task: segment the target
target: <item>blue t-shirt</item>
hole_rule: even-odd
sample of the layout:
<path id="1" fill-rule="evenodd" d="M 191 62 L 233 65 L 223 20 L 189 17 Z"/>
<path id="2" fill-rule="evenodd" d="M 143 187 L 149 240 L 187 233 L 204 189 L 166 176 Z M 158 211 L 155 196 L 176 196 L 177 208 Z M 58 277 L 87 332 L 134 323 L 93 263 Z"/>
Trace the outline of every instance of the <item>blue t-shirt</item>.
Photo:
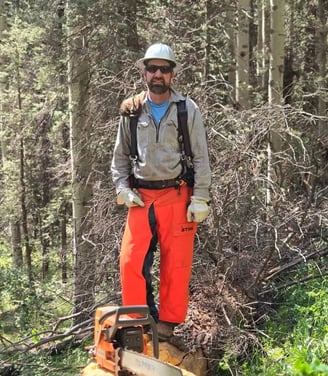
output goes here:
<path id="1" fill-rule="evenodd" d="M 157 125 L 159 124 L 167 109 L 168 108 L 169 102 L 168 100 L 162 103 L 158 104 L 153 102 L 148 98 L 148 102 L 151 110 L 152 116 L 154 119 Z"/>

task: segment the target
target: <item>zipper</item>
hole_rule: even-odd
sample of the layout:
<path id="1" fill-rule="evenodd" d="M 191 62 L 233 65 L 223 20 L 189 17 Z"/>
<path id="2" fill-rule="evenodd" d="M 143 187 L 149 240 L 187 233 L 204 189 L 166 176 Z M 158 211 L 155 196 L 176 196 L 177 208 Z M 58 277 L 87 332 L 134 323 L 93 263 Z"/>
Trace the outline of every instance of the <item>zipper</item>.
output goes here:
<path id="1" fill-rule="evenodd" d="M 160 121 L 158 125 L 159 126 L 157 126 L 155 121 L 151 115 L 151 118 L 156 129 L 156 143 L 160 142 L 159 141 L 159 137 L 160 127 L 162 123 L 162 121 L 166 118 L 171 106 L 173 102 L 170 102 L 168 107 L 166 111 Z"/>
<path id="2" fill-rule="evenodd" d="M 160 122 L 157 126 L 156 123 L 154 119 L 153 118 L 152 116 L 152 120 L 156 130 L 156 143 L 159 143 L 159 134 L 161 120 Z"/>

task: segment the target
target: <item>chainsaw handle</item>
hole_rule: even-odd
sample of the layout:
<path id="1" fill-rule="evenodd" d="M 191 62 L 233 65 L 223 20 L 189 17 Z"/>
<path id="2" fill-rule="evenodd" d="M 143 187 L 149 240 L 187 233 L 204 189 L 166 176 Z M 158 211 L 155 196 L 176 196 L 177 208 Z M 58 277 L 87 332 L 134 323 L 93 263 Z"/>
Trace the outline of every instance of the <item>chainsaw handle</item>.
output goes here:
<path id="1" fill-rule="evenodd" d="M 109 316 L 116 315 L 114 325 L 110 329 L 109 337 L 112 339 L 114 338 L 118 328 L 121 327 L 129 327 L 133 325 L 142 325 L 140 326 L 150 325 L 153 335 L 153 340 L 152 338 L 153 345 L 153 349 L 154 357 L 159 358 L 159 349 L 157 327 L 155 322 L 153 318 L 150 314 L 148 306 L 135 305 L 137 306 L 124 306 L 118 307 L 105 313 L 99 318 L 99 322 L 100 326 Z M 142 317 L 138 317 L 126 319 L 122 319 L 120 315 L 130 315 L 135 314 L 142 315 Z"/>
<path id="2" fill-rule="evenodd" d="M 106 312 L 99 318 L 99 324 L 101 324 L 109 317 L 116 314 L 115 324 L 113 325 L 124 326 L 126 325 L 131 326 L 131 324 L 144 325 L 150 324 L 149 319 L 149 311 L 148 306 L 122 306 Z M 144 316 L 139 317 L 128 319 L 130 320 L 121 319 L 120 316 L 126 314 L 126 315 L 133 314 L 139 314 Z"/>

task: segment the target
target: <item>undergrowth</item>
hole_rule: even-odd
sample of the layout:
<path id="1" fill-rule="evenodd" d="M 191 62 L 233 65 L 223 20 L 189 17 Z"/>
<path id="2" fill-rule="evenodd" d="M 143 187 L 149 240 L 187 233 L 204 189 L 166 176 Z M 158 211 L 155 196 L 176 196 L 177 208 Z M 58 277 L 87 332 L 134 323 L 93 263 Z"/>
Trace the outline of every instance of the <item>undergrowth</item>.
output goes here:
<path id="1" fill-rule="evenodd" d="M 15 361 L 16 369 L 18 369 L 20 373 L 18 374 L 25 376 L 76 376 L 80 375 L 82 369 L 88 361 L 89 357 L 88 353 L 82 348 L 74 348 L 66 351 L 59 355 L 52 355 L 41 352 L 33 353 L 22 355 Z"/>
<path id="2" fill-rule="evenodd" d="M 262 375 L 267 376 L 321 376 L 328 375 L 328 276 L 323 276 L 319 278 L 313 278 L 305 284 L 297 284 L 284 290 L 274 299 L 275 310 L 261 330 L 263 337 L 261 341 L 262 347 L 255 352 L 250 360 L 243 364 L 241 375 L 246 376 Z M 315 265 L 308 265 L 292 277 L 296 280 L 304 275 L 319 274 Z"/>

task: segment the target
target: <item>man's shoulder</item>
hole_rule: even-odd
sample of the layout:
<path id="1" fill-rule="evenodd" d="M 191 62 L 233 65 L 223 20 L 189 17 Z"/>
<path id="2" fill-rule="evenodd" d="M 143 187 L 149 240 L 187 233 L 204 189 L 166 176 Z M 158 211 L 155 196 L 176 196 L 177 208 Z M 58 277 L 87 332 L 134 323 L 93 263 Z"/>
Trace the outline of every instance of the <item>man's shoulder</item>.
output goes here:
<path id="1" fill-rule="evenodd" d="M 181 101 L 185 101 L 186 103 L 187 108 L 192 109 L 198 108 L 198 106 L 194 100 L 188 95 L 190 94 L 185 94 L 185 95 L 179 92 L 172 89 L 171 93 L 172 101 L 177 102 Z"/>
<path id="2" fill-rule="evenodd" d="M 120 115 L 125 116 L 129 116 L 135 114 L 139 114 L 140 112 L 145 99 L 145 91 L 141 91 L 141 92 L 128 98 L 123 100 L 120 106 Z"/>
<path id="3" fill-rule="evenodd" d="M 171 89 L 171 93 L 170 98 L 172 102 L 177 102 L 182 101 L 187 99 L 186 96 L 185 96 L 181 93 L 172 88 Z"/>

